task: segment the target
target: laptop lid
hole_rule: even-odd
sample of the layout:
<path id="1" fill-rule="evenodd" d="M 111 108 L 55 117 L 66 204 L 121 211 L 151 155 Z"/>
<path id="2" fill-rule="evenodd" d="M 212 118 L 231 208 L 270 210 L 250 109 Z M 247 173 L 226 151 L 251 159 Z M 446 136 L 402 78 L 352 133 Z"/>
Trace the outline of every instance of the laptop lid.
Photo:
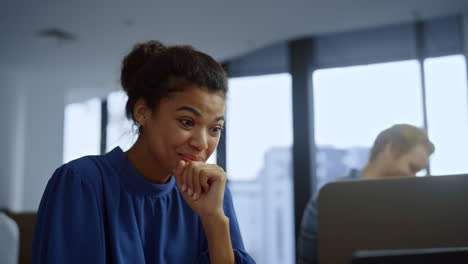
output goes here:
<path id="1" fill-rule="evenodd" d="M 433 248 L 462 247 L 468 246 L 468 175 L 452 175 L 454 176 L 398 178 L 394 178 L 374 180 L 354 180 L 331 183 L 323 187 L 318 197 L 319 223 L 319 258 L 321 264 L 331 264 L 350 263 L 353 252 L 361 250 Z"/>

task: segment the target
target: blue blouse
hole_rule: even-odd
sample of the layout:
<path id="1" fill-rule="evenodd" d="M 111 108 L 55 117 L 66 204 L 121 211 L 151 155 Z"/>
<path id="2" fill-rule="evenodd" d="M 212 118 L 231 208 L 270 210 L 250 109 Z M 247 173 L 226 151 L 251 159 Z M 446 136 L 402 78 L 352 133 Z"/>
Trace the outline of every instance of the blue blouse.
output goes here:
<path id="1" fill-rule="evenodd" d="M 121 149 L 117 147 L 107 154 L 100 156 L 88 156 L 73 161 L 58 168 L 49 181 L 41 201 L 36 222 L 32 256 L 32 263 L 39 264 L 74 263 L 210 263 L 206 236 L 198 215 L 188 206 L 179 192 L 173 176 L 167 184 L 156 184 L 146 181 L 132 166 Z M 229 219 L 231 239 L 237 263 L 255 263 L 253 259 L 245 252 L 230 193 L 226 186 L 224 201 L 224 212 Z"/>

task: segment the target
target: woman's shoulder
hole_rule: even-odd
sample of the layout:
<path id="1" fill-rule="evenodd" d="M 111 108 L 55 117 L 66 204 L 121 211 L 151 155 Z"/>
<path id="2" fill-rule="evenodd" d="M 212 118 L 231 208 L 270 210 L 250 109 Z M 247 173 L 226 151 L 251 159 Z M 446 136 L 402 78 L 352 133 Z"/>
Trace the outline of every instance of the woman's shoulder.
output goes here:
<path id="1" fill-rule="evenodd" d="M 91 156 L 86 156 L 76 159 L 64 164 L 56 170 L 54 176 L 64 178 L 68 178 L 68 180 L 77 180 L 89 184 L 96 185 L 101 183 L 103 177 L 106 173 L 105 164 L 106 162 L 103 155 L 89 155 Z"/>

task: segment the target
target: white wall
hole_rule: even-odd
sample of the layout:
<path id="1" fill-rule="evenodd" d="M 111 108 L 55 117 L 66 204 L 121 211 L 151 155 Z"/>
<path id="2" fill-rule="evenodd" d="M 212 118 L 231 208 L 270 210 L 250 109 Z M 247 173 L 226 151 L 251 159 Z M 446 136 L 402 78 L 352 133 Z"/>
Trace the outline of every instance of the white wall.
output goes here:
<path id="1" fill-rule="evenodd" d="M 62 160 L 63 138 L 64 90 L 60 85 L 60 81 L 52 79 L 46 80 L 38 73 L 23 73 L 1 70 L 0 81 L 0 118 L 2 125 L 0 131 L 0 184 L 0 207 L 5 207 L 15 211 L 27 211 L 36 210 L 48 179 L 56 168 L 60 165 Z"/>
<path id="2" fill-rule="evenodd" d="M 21 202 L 20 191 L 18 187 L 21 181 L 21 175 L 18 175 L 16 160 L 19 153 L 16 142 L 16 134 L 18 133 L 19 123 L 22 110 L 20 105 L 21 89 L 17 86 L 17 81 L 13 73 L 2 69 L 0 72 L 0 121 L 1 119 L 0 133 L 0 208 L 19 208 Z"/>

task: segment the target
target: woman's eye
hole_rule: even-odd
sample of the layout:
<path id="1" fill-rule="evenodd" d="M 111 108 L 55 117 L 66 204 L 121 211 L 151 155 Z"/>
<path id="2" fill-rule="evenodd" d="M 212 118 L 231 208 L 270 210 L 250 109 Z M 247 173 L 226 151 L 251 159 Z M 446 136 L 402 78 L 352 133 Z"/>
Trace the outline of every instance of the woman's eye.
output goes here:
<path id="1" fill-rule="evenodd" d="M 221 132 L 223 128 L 221 127 L 215 127 L 211 129 L 214 134 L 218 134 L 221 133 Z"/>
<path id="2" fill-rule="evenodd" d="M 188 127 L 192 127 L 194 124 L 192 120 L 188 119 L 179 119 L 179 122 L 183 125 Z"/>

